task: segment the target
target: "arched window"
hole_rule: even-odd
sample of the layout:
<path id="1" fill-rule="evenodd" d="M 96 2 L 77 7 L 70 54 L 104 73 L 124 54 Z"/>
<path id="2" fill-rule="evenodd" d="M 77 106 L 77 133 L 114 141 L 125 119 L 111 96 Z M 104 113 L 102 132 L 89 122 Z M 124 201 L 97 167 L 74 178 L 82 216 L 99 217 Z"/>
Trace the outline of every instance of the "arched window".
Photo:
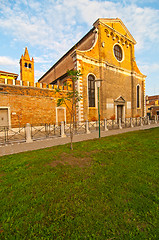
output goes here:
<path id="1" fill-rule="evenodd" d="M 114 54 L 117 60 L 120 61 L 121 61 L 123 57 L 122 50 L 120 46 L 116 44 L 114 47 Z"/>
<path id="2" fill-rule="evenodd" d="M 95 107 L 95 77 L 93 75 L 89 75 L 88 78 L 88 91 L 89 103 L 89 107 Z"/>
<path id="3" fill-rule="evenodd" d="M 26 62 L 25 63 L 24 65 L 27 69 L 27 65 L 28 66 Z"/>
<path id="4" fill-rule="evenodd" d="M 137 108 L 140 108 L 140 85 L 137 85 Z"/>
<path id="5" fill-rule="evenodd" d="M 28 67 L 31 68 L 31 63 L 29 63 Z"/>

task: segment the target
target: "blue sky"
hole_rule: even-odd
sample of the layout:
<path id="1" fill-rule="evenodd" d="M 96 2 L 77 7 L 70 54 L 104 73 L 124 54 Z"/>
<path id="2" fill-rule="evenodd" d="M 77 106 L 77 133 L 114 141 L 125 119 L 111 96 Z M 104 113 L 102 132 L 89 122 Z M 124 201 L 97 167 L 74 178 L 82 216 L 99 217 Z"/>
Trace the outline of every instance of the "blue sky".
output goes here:
<path id="1" fill-rule="evenodd" d="M 27 45 L 29 51 L 30 57 L 34 57 L 35 63 L 35 80 L 37 81 L 57 60 L 79 40 L 92 28 L 92 24 L 99 18 L 120 18 L 124 23 L 137 42 L 135 49 L 136 61 L 141 72 L 147 76 L 146 81 L 146 94 L 151 95 L 155 95 L 159 94 L 159 35 L 159 0 L 114 0 L 110 1 L 98 0 L 25 0 L 0 0 L 0 70 L 12 72 L 19 74 L 19 60 L 24 51 L 24 50 Z"/>

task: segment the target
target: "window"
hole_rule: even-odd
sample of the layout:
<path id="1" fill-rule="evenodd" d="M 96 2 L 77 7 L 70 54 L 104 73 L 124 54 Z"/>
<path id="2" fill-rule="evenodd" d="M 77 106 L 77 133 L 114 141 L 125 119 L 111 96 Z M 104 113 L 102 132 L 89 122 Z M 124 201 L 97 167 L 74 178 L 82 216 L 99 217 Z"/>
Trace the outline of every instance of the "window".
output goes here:
<path id="1" fill-rule="evenodd" d="M 88 91 L 89 103 L 89 107 L 95 107 L 95 77 L 93 75 L 89 75 L 88 78 Z"/>
<path id="2" fill-rule="evenodd" d="M 116 44 L 114 47 L 114 54 L 117 60 L 120 61 L 121 61 L 123 57 L 122 50 L 120 46 Z"/>
<path id="3" fill-rule="evenodd" d="M 28 67 L 31 68 L 31 63 L 29 63 Z"/>
<path id="4" fill-rule="evenodd" d="M 24 66 L 27 68 L 27 63 L 25 62 Z"/>
<path id="5" fill-rule="evenodd" d="M 137 108 L 140 108 L 140 87 L 141 86 L 137 85 Z"/>

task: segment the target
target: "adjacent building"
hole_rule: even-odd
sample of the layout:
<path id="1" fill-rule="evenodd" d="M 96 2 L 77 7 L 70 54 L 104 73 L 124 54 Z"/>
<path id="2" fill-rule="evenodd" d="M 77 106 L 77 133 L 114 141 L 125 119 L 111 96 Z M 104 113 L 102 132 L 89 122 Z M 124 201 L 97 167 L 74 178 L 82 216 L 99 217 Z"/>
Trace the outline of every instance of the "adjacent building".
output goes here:
<path id="1" fill-rule="evenodd" d="M 150 119 L 153 118 L 155 117 L 153 116 L 159 116 L 159 95 L 156 95 L 152 96 L 146 96 L 146 108 L 147 116 L 151 117 L 150 118 Z"/>

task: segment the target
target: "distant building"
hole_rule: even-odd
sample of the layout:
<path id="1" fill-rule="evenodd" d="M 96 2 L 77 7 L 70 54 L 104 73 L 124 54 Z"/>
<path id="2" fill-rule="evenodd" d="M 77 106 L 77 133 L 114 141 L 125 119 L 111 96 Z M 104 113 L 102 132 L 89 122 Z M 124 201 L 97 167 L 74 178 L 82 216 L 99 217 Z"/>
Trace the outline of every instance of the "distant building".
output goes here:
<path id="1" fill-rule="evenodd" d="M 155 116 L 159 116 L 159 95 L 155 95 L 153 96 L 146 96 L 146 109 L 147 115 L 151 118 L 153 118 Z"/>
<path id="2" fill-rule="evenodd" d="M 20 60 L 20 80 L 17 80 L 18 74 L 0 71 L 0 128 L 8 126 L 13 127 L 22 126 L 27 123 L 40 125 L 41 123 L 54 124 L 62 121 L 69 122 L 69 112 L 64 108 L 57 108 L 57 98 L 59 97 L 52 85 L 47 84 L 43 83 L 34 83 L 34 60 L 29 58 L 29 54 L 27 48 L 25 48 L 25 52 L 22 56 Z"/>
<path id="3" fill-rule="evenodd" d="M 83 97 L 79 104 L 77 115 L 79 121 L 98 119 L 97 88 L 95 80 L 100 79 L 102 80 L 100 91 L 100 110 L 101 118 L 116 119 L 122 118 L 123 122 L 126 117 L 142 117 L 146 115 L 145 102 L 145 80 L 146 76 L 141 73 L 137 66 L 135 59 L 134 45 L 137 43 L 121 20 L 117 18 L 114 19 L 100 18 L 93 24 L 93 28 L 42 76 L 39 80 L 40 83 L 55 84 L 62 85 L 67 79 L 67 70 L 75 69 L 81 71 L 82 75 L 79 80 L 76 88 Z"/>
<path id="4" fill-rule="evenodd" d="M 26 46 L 24 55 L 21 56 L 20 63 L 20 79 L 23 81 L 27 81 L 31 83 L 34 83 L 34 59 L 32 59 L 34 58 L 30 59 L 27 47 Z"/>
<path id="5" fill-rule="evenodd" d="M 8 80 L 17 80 L 18 76 L 18 74 L 8 72 L 2 71 L 0 71 L 0 83 L 3 82 L 7 81 Z"/>

